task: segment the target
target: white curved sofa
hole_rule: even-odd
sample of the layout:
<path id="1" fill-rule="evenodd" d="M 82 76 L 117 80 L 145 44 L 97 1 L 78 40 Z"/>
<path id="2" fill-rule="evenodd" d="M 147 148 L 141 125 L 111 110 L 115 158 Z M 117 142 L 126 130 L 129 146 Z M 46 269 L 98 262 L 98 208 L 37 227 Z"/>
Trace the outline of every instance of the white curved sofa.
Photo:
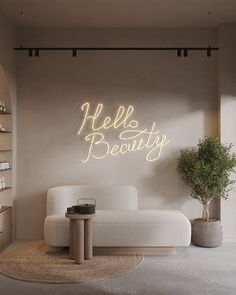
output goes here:
<path id="1" fill-rule="evenodd" d="M 138 210 L 138 199 L 136 187 L 130 186 L 100 186 L 68 185 L 49 189 L 47 196 L 47 215 L 44 226 L 44 235 L 46 243 L 50 246 L 69 246 L 69 220 L 65 216 L 66 208 L 76 204 L 78 199 L 87 197 L 96 199 L 96 215 L 93 221 L 94 226 L 93 243 L 94 247 L 180 247 L 189 246 L 191 238 L 191 226 L 189 221 L 180 211 L 174 210 Z"/>

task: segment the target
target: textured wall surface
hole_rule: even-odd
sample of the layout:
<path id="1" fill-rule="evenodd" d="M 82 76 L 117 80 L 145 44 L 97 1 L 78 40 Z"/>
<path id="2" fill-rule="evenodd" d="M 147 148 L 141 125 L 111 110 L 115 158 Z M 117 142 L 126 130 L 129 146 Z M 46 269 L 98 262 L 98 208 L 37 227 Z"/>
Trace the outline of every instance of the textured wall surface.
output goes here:
<path id="1" fill-rule="evenodd" d="M 236 48 L 236 42 L 235 38 L 236 30 L 236 24 L 232 25 L 222 25 L 219 30 L 219 45 L 221 49 L 219 57 L 219 77 L 220 85 L 219 83 L 220 103 L 221 127 L 220 131 L 221 135 L 221 139 L 223 143 L 233 143 L 234 146 L 233 151 L 236 152 L 236 134 L 235 130 L 236 124 L 236 64 L 236 58 L 235 54 Z M 221 217 L 223 225 L 224 241 L 232 242 L 236 242 L 236 219 L 235 215 L 236 207 L 236 193 L 235 188 L 230 194 L 230 198 L 227 200 L 222 200 L 221 205 Z"/>
<path id="2" fill-rule="evenodd" d="M 17 53 L 18 99 L 18 149 L 17 224 L 18 238 L 32 239 L 43 237 L 43 223 L 46 211 L 46 191 L 53 186 L 67 184 L 132 184 L 138 188 L 140 207 L 150 209 L 180 209 L 190 218 L 200 217 L 201 213 L 201 206 L 189 197 L 191 191 L 183 186 L 176 171 L 176 159 L 180 149 L 194 146 L 200 137 L 207 135 L 217 135 L 218 131 L 217 64 L 217 52 L 209 59 L 204 52 L 191 52 L 187 58 L 178 58 L 175 52 L 146 52 L 142 51 L 132 52 L 80 52 L 77 58 L 71 57 L 71 52 L 41 53 L 39 58 L 29 58 L 26 53 Z M 136 107 L 133 118 L 138 120 L 142 128 L 150 128 L 153 121 L 156 121 L 161 134 L 166 134 L 170 142 L 164 147 L 159 160 L 152 162 L 145 161 L 146 152 L 142 151 L 99 160 L 91 160 L 86 163 L 81 163 L 88 148 L 83 136 L 77 136 L 76 131 L 82 119 L 80 105 L 86 101 L 90 101 L 93 108 L 99 103 L 104 103 L 104 115 L 113 114 L 120 105 Z M 216 31 L 211 29 L 129 30 L 97 30 L 93 29 L 81 30 L 29 30 L 23 29 L 18 32 L 18 43 L 27 46 L 205 46 L 216 44 Z M 115 144 L 119 142 L 117 138 L 118 131 L 111 130 L 104 132 L 109 142 Z"/>

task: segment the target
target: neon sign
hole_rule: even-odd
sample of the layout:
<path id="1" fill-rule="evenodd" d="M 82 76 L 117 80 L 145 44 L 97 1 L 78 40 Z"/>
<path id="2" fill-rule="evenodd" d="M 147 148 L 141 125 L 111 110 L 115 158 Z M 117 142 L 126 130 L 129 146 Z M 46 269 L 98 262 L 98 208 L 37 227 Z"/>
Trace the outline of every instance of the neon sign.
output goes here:
<path id="1" fill-rule="evenodd" d="M 96 159 L 98 160 L 106 158 L 108 156 L 114 156 L 138 151 L 147 150 L 146 160 L 151 162 L 159 159 L 163 148 L 169 141 L 165 135 L 160 135 L 158 129 L 156 129 L 156 122 L 154 121 L 150 129 L 146 128 L 144 129 L 140 128 L 139 121 L 132 119 L 134 111 L 134 107 L 130 105 L 129 107 L 119 106 L 113 119 L 111 116 L 102 117 L 102 112 L 104 108 L 103 104 L 99 103 L 96 108 L 94 113 L 91 112 L 91 107 L 89 101 L 80 106 L 83 113 L 83 119 L 80 127 L 77 133 L 79 136 L 86 127 L 91 131 L 85 136 L 85 141 L 88 142 L 89 147 L 85 159 L 81 160 L 81 162 L 85 163 L 92 159 Z M 118 144 L 111 144 L 106 140 L 104 132 L 110 129 L 122 129 L 118 136 L 120 143 Z"/>

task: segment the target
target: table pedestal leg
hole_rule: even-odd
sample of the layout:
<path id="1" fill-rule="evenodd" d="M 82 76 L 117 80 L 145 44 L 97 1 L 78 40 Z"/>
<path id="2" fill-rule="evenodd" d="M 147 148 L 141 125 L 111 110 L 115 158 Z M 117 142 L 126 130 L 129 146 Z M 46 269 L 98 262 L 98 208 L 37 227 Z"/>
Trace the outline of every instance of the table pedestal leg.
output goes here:
<path id="1" fill-rule="evenodd" d="M 75 244 L 74 246 L 75 241 L 74 236 L 75 238 L 75 220 L 71 219 L 70 220 L 70 248 L 69 253 L 70 259 L 74 259 L 74 248 Z"/>
<path id="2" fill-rule="evenodd" d="M 85 222 L 84 226 L 85 234 L 84 248 L 85 254 L 85 259 L 92 259 L 93 253 L 92 243 L 93 241 L 93 234 L 92 219 L 86 219 Z"/>
<path id="3" fill-rule="evenodd" d="M 75 222 L 75 251 L 74 249 L 75 255 L 75 263 L 79 264 L 84 262 L 84 220 L 80 219 L 82 220 L 77 219 Z"/>

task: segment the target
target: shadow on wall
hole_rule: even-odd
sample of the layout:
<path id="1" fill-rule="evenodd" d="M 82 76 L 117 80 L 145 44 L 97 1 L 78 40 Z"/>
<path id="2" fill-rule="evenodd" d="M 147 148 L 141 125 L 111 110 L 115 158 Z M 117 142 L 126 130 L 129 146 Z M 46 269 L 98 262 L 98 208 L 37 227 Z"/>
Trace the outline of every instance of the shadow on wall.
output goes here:
<path id="1" fill-rule="evenodd" d="M 191 200 L 191 188 L 183 184 L 183 182 L 177 170 L 177 159 L 180 153 L 179 149 L 178 151 L 171 153 L 172 157 L 160 160 L 153 167 L 153 173 L 151 177 L 145 178 L 142 184 L 145 190 L 147 191 L 149 195 L 154 196 L 158 202 L 158 206 L 165 210 L 172 209 L 181 210 L 186 203 L 186 200 Z M 217 199 L 212 201 L 210 208 L 210 218 L 220 218 L 220 203 Z"/>
<path id="2" fill-rule="evenodd" d="M 46 200 L 47 192 L 41 192 L 36 194 L 35 193 L 29 194 L 23 198 L 22 198 L 19 203 L 16 199 L 16 210 L 18 223 L 17 224 L 17 238 L 25 240 L 34 240 L 43 238 L 44 228 L 44 220 L 46 216 Z M 29 230 L 30 226 L 28 226 L 34 222 L 35 226 L 33 231 L 26 231 L 22 229 L 28 228 Z"/>
<path id="3" fill-rule="evenodd" d="M 157 164 L 153 166 L 153 174 L 147 178 L 144 179 L 142 183 L 143 186 L 150 195 L 154 195 L 158 200 L 161 204 L 162 208 L 180 209 L 185 202 L 187 198 L 190 194 L 190 189 L 184 186 L 176 168 L 177 164 L 177 158 L 179 155 L 179 150 L 171 153 L 171 157 L 163 159 L 158 160 Z"/>

